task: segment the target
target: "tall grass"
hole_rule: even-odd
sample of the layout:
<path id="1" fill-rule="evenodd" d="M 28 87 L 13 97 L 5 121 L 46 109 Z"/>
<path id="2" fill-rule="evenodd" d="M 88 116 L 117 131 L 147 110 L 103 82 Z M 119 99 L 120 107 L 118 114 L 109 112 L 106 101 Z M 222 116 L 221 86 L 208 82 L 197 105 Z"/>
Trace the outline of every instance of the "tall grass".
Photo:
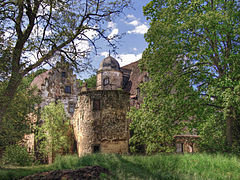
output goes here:
<path id="1" fill-rule="evenodd" d="M 111 173 L 110 179 L 161 179 L 182 180 L 194 179 L 198 180 L 215 179 L 219 180 L 226 179 L 236 180 L 240 179 L 240 159 L 236 156 L 230 156 L 218 154 L 213 155 L 203 154 L 169 155 L 162 155 L 162 154 L 151 156 L 134 156 L 107 154 L 95 154 L 91 155 L 87 155 L 79 159 L 76 155 L 66 156 L 59 156 L 51 166 L 42 166 L 5 170 L 7 169 L 0 170 L 0 178 L 6 170 L 11 177 L 7 179 L 13 179 L 28 174 L 32 174 L 36 172 L 57 169 L 75 169 L 87 166 L 98 165 L 108 169 Z M 6 179 L 6 173 L 3 179 Z"/>

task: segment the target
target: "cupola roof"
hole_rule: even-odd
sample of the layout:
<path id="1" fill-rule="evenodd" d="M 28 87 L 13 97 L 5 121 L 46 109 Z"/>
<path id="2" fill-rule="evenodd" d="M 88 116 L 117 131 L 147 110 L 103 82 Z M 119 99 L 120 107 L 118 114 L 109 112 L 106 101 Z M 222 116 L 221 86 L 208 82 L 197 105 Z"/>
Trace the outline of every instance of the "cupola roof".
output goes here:
<path id="1" fill-rule="evenodd" d="M 104 58 L 100 64 L 100 66 L 98 70 L 100 71 L 101 70 L 118 70 L 118 71 L 120 70 L 120 66 L 117 60 L 111 56 L 106 57 L 105 60 Z"/>

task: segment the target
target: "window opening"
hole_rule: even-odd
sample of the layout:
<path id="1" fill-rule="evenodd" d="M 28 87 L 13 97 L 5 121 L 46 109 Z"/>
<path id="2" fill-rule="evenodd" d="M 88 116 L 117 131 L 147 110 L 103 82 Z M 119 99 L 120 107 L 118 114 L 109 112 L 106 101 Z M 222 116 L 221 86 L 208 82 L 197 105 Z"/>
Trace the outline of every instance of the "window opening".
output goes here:
<path id="1" fill-rule="evenodd" d="M 100 110 L 100 100 L 98 99 L 94 99 L 93 102 L 93 110 Z"/>
<path id="2" fill-rule="evenodd" d="M 65 93 L 71 93 L 71 86 L 65 86 Z"/>
<path id="3" fill-rule="evenodd" d="M 103 81 L 103 85 L 105 86 L 109 84 L 109 77 L 106 77 Z"/>
<path id="4" fill-rule="evenodd" d="M 62 77 L 64 78 L 68 77 L 67 76 L 66 72 L 62 72 Z"/>
<path id="5" fill-rule="evenodd" d="M 177 152 L 178 153 L 183 153 L 183 143 L 178 143 L 176 144 Z"/>
<path id="6" fill-rule="evenodd" d="M 69 112 L 72 113 L 73 113 L 75 108 L 74 109 L 74 104 L 70 104 L 69 107 Z"/>
<path id="7" fill-rule="evenodd" d="M 93 145 L 92 149 L 93 147 L 93 153 L 99 153 L 100 151 L 100 145 L 98 143 L 97 145 Z"/>

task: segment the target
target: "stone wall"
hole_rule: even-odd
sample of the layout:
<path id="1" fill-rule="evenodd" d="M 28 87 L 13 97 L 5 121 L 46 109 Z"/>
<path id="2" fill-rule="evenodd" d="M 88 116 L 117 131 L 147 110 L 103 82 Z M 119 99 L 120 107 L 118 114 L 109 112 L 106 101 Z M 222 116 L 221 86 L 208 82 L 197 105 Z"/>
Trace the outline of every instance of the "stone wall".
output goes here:
<path id="1" fill-rule="evenodd" d="M 74 132 L 77 143 L 79 157 L 87 153 L 101 152 L 106 153 L 128 153 L 129 127 L 129 122 L 126 118 L 126 113 L 129 108 L 129 94 L 123 91 L 119 90 L 97 90 L 93 91 L 88 91 L 80 93 L 76 109 L 73 118 Z"/>
<path id="2" fill-rule="evenodd" d="M 97 76 L 97 90 L 113 90 L 122 89 L 123 83 L 123 73 L 121 71 L 115 70 L 107 70 L 103 71 L 98 71 Z"/>
<path id="3" fill-rule="evenodd" d="M 31 86 L 36 86 L 39 90 L 39 94 L 41 95 L 42 99 L 40 106 L 42 108 L 46 105 L 47 105 L 51 102 L 61 101 L 64 105 L 65 111 L 69 117 L 72 117 L 75 107 L 77 100 L 79 89 L 78 84 L 76 80 L 76 75 L 73 75 L 73 69 L 70 68 L 68 63 L 64 62 L 58 62 L 55 68 L 41 74 L 35 78 L 31 84 Z"/>

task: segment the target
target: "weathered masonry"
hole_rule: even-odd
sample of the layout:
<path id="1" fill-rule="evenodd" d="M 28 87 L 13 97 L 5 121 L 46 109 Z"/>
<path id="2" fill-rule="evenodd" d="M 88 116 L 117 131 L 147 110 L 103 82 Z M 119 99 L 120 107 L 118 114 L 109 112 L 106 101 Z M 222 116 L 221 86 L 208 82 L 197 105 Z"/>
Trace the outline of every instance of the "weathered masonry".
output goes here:
<path id="1" fill-rule="evenodd" d="M 81 156 L 88 153 L 94 153 L 98 152 L 109 153 L 128 153 L 129 129 L 129 121 L 126 117 L 126 114 L 129 109 L 130 104 L 129 101 L 130 96 L 129 93 L 123 90 L 123 74 L 121 70 L 118 62 L 113 58 L 109 56 L 102 61 L 98 70 L 97 75 L 97 86 L 96 90 L 92 90 L 82 89 L 79 95 L 77 104 L 73 118 L 74 133 L 77 144 L 78 155 Z"/>
<path id="2" fill-rule="evenodd" d="M 87 153 L 94 153 L 98 152 L 109 153 L 128 153 L 129 128 L 129 122 L 126 118 L 126 113 L 129 107 L 129 93 L 125 92 L 121 90 L 96 90 L 92 91 L 86 91 L 80 93 L 73 119 L 74 131 L 75 138 L 77 142 L 78 155 L 81 156 Z"/>

